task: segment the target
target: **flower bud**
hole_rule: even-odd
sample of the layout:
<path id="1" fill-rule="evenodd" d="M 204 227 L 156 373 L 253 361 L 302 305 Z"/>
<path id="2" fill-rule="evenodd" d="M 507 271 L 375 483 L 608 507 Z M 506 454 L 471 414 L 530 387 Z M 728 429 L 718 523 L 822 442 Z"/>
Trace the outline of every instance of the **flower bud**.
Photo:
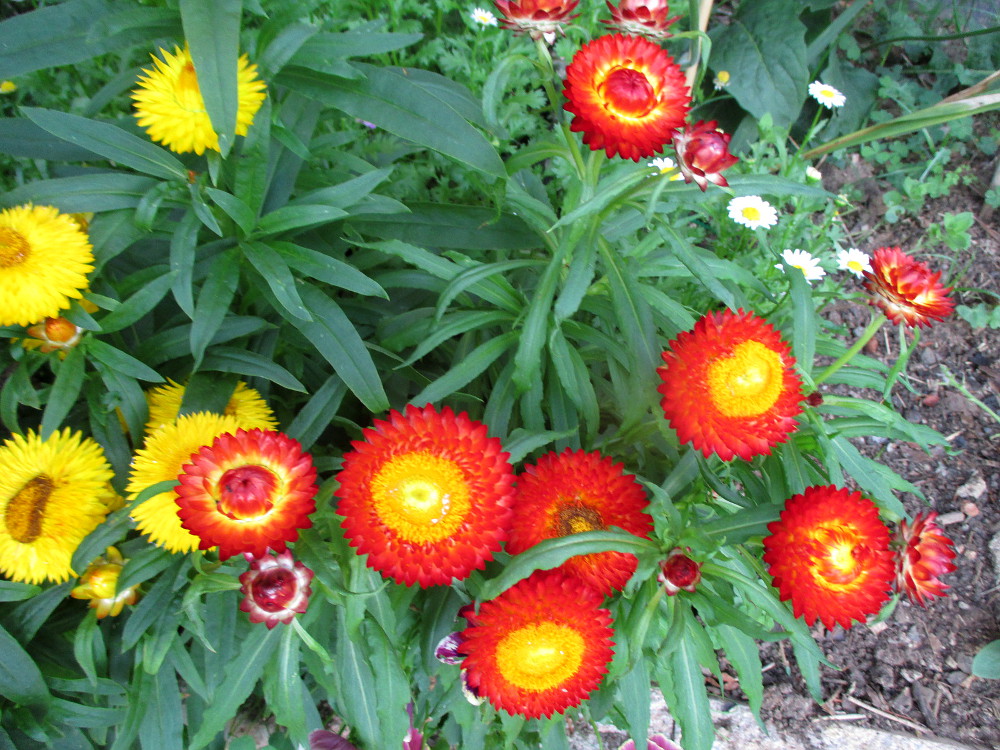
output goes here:
<path id="1" fill-rule="evenodd" d="M 700 121 L 693 126 L 689 125 L 682 131 L 676 132 L 673 137 L 673 144 L 676 151 L 680 168 L 686 182 L 695 182 L 703 192 L 709 182 L 722 186 L 729 186 L 726 180 L 720 173 L 737 162 L 738 158 L 729 153 L 729 144 L 731 136 L 716 129 L 717 121 Z"/>
<path id="2" fill-rule="evenodd" d="M 309 568 L 294 559 L 287 549 L 276 556 L 270 554 L 255 559 L 246 554 L 251 563 L 249 570 L 240 576 L 241 592 L 244 596 L 239 609 L 249 614 L 250 621 L 254 623 L 264 622 L 270 630 L 279 622 L 289 624 L 296 614 L 305 612 L 311 592 L 310 583 L 314 574 Z"/>
<path id="3" fill-rule="evenodd" d="M 647 36 L 654 39 L 672 36 L 666 29 L 681 17 L 668 18 L 669 6 L 667 0 L 621 0 L 617 6 L 606 0 L 606 4 L 612 15 L 612 21 L 602 20 L 601 22 L 617 28 L 627 34 L 638 34 Z"/>
<path id="4" fill-rule="evenodd" d="M 956 556 L 953 541 L 944 535 L 936 523 L 937 512 L 919 513 L 914 519 L 912 525 L 902 521 L 893 541 L 898 547 L 896 559 L 897 567 L 896 588 L 901 593 L 905 593 L 913 603 L 925 606 L 934 596 L 943 596 L 950 587 L 939 580 L 941 575 L 957 570 L 952 561 Z"/>
<path id="5" fill-rule="evenodd" d="M 688 557 L 686 552 L 690 552 L 690 548 L 682 549 L 678 547 L 673 549 L 667 558 L 661 564 L 661 571 L 657 579 L 664 587 L 667 595 L 672 596 L 683 590 L 693 593 L 701 579 L 701 564 Z"/>
<path id="6" fill-rule="evenodd" d="M 75 346 L 79 341 L 84 330 L 63 317 L 48 317 L 41 323 L 30 326 L 27 330 L 28 335 L 38 341 L 26 342 L 30 348 L 38 347 L 42 353 L 48 353 L 59 350 L 64 353 Z"/>
<path id="7" fill-rule="evenodd" d="M 71 598 L 90 600 L 89 607 L 95 609 L 97 618 L 101 619 L 108 615 L 115 616 L 119 615 L 126 604 L 135 604 L 139 597 L 138 584 L 119 592 L 117 588 L 118 580 L 125 561 L 119 551 L 114 547 L 108 547 L 104 556 L 98 557 L 87 567 L 78 584 L 70 593 Z"/>

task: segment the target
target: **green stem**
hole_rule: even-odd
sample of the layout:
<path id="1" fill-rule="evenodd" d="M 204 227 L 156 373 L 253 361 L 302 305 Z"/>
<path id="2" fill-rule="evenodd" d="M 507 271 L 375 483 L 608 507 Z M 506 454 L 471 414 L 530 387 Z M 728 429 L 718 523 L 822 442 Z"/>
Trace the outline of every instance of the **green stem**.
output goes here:
<path id="1" fill-rule="evenodd" d="M 826 380 L 854 358 L 878 331 L 887 320 L 886 316 L 881 313 L 877 313 L 869 324 L 867 328 L 855 343 L 842 355 L 814 379 L 814 384 L 817 386 Z"/>

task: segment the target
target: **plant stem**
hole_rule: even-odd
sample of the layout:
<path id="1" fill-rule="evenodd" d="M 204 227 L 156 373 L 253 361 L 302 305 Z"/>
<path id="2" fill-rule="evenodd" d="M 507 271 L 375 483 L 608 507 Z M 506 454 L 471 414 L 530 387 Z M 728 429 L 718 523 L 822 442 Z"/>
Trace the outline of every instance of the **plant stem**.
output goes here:
<path id="1" fill-rule="evenodd" d="M 869 324 L 867 328 L 854 344 L 842 355 L 814 379 L 814 384 L 818 386 L 836 372 L 853 359 L 878 331 L 887 320 L 886 316 L 881 313 L 877 313 Z"/>

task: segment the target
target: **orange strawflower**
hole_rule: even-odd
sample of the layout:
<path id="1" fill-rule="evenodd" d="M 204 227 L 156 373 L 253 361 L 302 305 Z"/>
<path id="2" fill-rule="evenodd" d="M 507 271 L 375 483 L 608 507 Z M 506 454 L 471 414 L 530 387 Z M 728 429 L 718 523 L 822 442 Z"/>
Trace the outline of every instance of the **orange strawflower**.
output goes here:
<path id="1" fill-rule="evenodd" d="M 578 15 L 570 15 L 580 0 L 495 0 L 495 6 L 500 14 L 499 23 L 502 27 L 513 30 L 517 34 L 527 33 L 534 39 L 545 38 L 550 44 L 554 39 L 556 33 L 563 33 L 563 26 Z"/>
<path id="2" fill-rule="evenodd" d="M 956 552 L 953 541 L 943 534 L 935 521 L 937 512 L 920 513 L 914 517 L 912 525 L 903 520 L 894 540 L 899 546 L 896 558 L 896 588 L 901 593 L 905 593 L 913 603 L 924 606 L 935 596 L 943 596 L 950 587 L 939 580 L 941 576 L 957 569 L 953 562 Z"/>
<path id="3" fill-rule="evenodd" d="M 648 538 L 653 526 L 651 518 L 644 510 L 648 503 L 645 493 L 633 475 L 625 474 L 623 465 L 594 452 L 573 451 L 567 448 L 562 454 L 549 453 L 540 457 L 536 465 L 530 465 L 518 476 L 511 533 L 505 549 L 511 554 L 518 554 L 544 540 L 582 532 L 617 527 L 643 538 Z M 636 569 L 638 560 L 633 554 L 609 551 L 571 557 L 557 569 L 581 580 L 606 595 L 623 588 Z"/>
<path id="4" fill-rule="evenodd" d="M 751 312 L 727 310 L 704 315 L 691 331 L 679 334 L 663 354 L 665 365 L 657 369 L 663 383 L 658 387 L 665 416 L 683 444 L 689 442 L 706 456 L 716 453 L 723 461 L 739 456 L 747 461 L 755 455 L 769 454 L 773 445 L 784 441 L 798 427 L 794 417 L 801 412 L 801 381 L 794 369 L 795 362 L 788 345 L 771 325 Z"/>
<path id="5" fill-rule="evenodd" d="M 621 0 L 617 6 L 613 5 L 610 0 L 606 0 L 606 4 L 612 15 L 612 21 L 602 19 L 600 22 L 616 27 L 629 34 L 640 34 L 655 38 L 665 38 L 672 35 L 666 29 L 681 17 L 668 18 L 669 10 L 669 4 L 664 0 Z"/>
<path id="6" fill-rule="evenodd" d="M 597 688 L 613 657 L 613 645 L 610 613 L 602 607 L 601 593 L 555 571 L 540 571 L 516 584 L 494 599 L 480 605 L 478 613 L 466 610 L 469 626 L 461 632 L 458 653 L 466 655 L 462 667 L 466 683 L 474 695 L 487 698 L 498 709 L 532 718 L 558 713 L 581 703 Z"/>
<path id="7" fill-rule="evenodd" d="M 904 323 L 909 326 L 930 326 L 932 320 L 941 320 L 952 312 L 955 302 L 947 296 L 953 287 L 944 287 L 940 282 L 940 273 L 932 273 L 928 266 L 906 254 L 898 247 L 882 247 L 875 250 L 871 261 L 872 271 L 864 271 L 864 286 L 873 296 L 869 303 L 880 308 L 894 324 Z"/>
<path id="8" fill-rule="evenodd" d="M 828 629 L 838 623 L 848 629 L 855 620 L 864 623 L 869 615 L 876 614 L 888 599 L 895 575 L 894 555 L 889 546 L 889 530 L 880 519 L 877 506 L 859 493 L 832 486 L 813 486 L 787 500 L 779 520 L 767 525 L 771 535 L 764 538 L 764 560 L 782 601 L 791 600 L 795 617 L 802 617 L 810 627 L 819 618 Z"/>
<path id="9" fill-rule="evenodd" d="M 386 421 L 376 420 L 373 428 L 364 429 L 364 440 L 352 442 L 354 450 L 344 456 L 342 471 L 338 475 L 338 513 L 344 517 L 343 526 L 351 545 L 368 557 L 368 565 L 397 582 L 425 587 L 463 579 L 490 560 L 509 534 L 514 475 L 499 439 L 487 437 L 487 427 L 462 413 L 456 416 L 448 406 L 439 413 L 430 405 L 420 408 L 409 404 L 405 415 L 393 410 Z"/>
<path id="10" fill-rule="evenodd" d="M 316 472 L 309 454 L 302 451 L 299 442 L 276 431 L 238 429 L 235 433 L 225 433 L 215 438 L 211 445 L 201 447 L 183 467 L 175 493 L 181 526 L 199 538 L 199 549 L 206 550 L 218 545 L 220 560 L 245 552 L 259 558 L 270 549 L 279 553 L 298 538 L 298 530 L 312 526 L 309 516 L 315 509 Z"/>
<path id="11" fill-rule="evenodd" d="M 603 149 L 609 157 L 616 155 L 636 161 L 660 153 L 672 138 L 674 129 L 683 125 L 690 103 L 689 89 L 682 71 L 667 52 L 656 44 L 642 37 L 621 35 L 607 35 L 594 40 L 577 51 L 567 69 L 564 108 L 574 115 L 570 130 L 584 133 L 583 140 L 593 151 Z"/>

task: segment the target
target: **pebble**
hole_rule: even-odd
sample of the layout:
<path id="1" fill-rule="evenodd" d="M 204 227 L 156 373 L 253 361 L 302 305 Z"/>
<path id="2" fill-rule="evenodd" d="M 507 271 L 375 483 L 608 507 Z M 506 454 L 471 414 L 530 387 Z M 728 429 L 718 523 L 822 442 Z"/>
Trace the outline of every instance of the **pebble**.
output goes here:
<path id="1" fill-rule="evenodd" d="M 936 523 L 940 526 L 947 526 L 963 522 L 965 519 L 965 514 L 960 511 L 954 511 L 937 516 Z"/>
<path id="2" fill-rule="evenodd" d="M 970 501 L 963 504 L 962 509 L 966 516 L 970 517 L 975 517 L 979 515 L 980 511 L 977 505 Z"/>
<path id="3" fill-rule="evenodd" d="M 979 499 L 986 493 L 987 489 L 986 481 L 980 473 L 976 472 L 962 485 L 955 492 L 956 497 Z"/>
<path id="4" fill-rule="evenodd" d="M 951 685 L 958 685 L 962 683 L 968 675 L 960 671 L 956 670 L 948 673 L 946 677 L 946 681 Z"/>

